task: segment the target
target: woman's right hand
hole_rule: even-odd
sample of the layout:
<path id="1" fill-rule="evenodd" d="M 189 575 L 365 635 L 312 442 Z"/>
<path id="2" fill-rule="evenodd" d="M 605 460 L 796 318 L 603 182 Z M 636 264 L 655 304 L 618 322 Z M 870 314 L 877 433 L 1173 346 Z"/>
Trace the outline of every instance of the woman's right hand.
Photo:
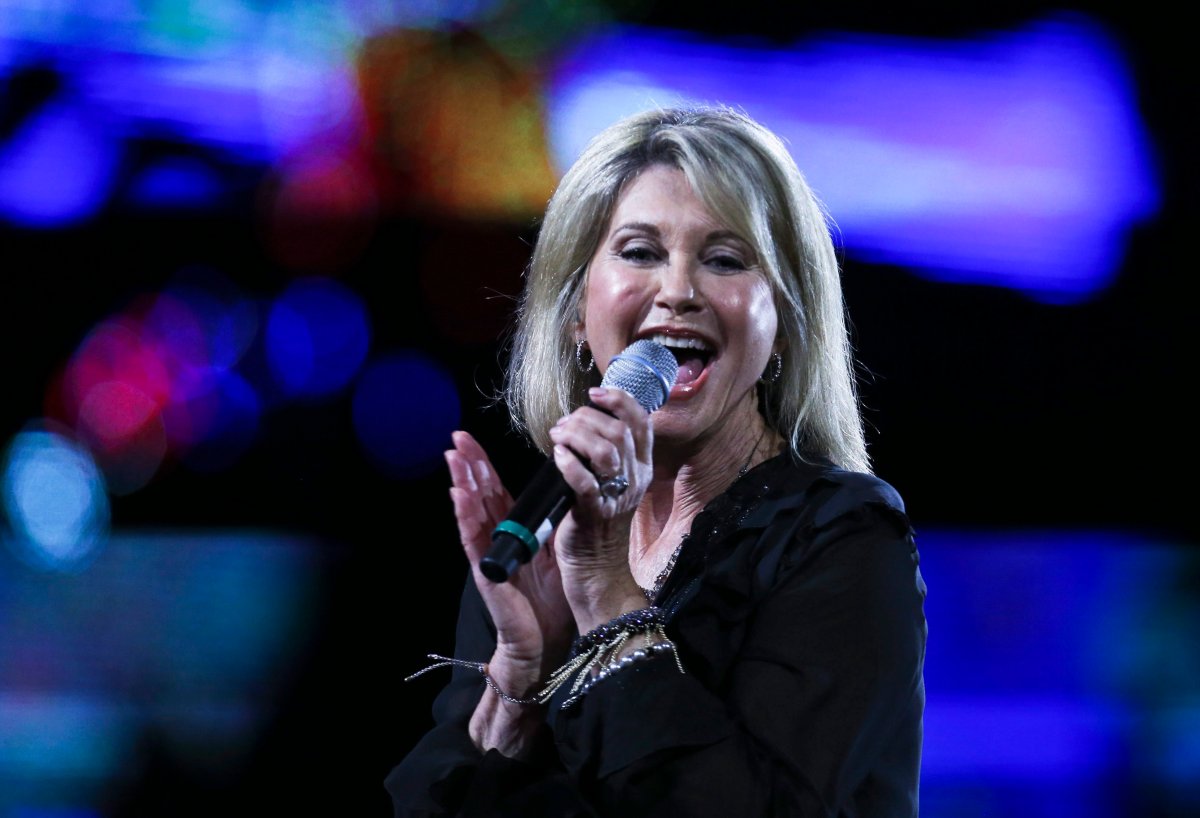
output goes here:
<path id="1" fill-rule="evenodd" d="M 573 618 L 565 597 L 551 541 L 506 582 L 498 583 L 486 579 L 478 565 L 491 546 L 491 535 L 496 525 L 506 517 L 513 504 L 513 498 L 503 485 L 484 450 L 472 436 L 463 430 L 452 433 L 453 448 L 444 453 L 453 483 L 450 491 L 462 546 L 471 565 L 475 582 L 497 628 L 497 648 L 488 663 L 489 674 L 502 690 L 514 697 L 526 697 L 536 693 L 565 658 L 572 636 Z"/>

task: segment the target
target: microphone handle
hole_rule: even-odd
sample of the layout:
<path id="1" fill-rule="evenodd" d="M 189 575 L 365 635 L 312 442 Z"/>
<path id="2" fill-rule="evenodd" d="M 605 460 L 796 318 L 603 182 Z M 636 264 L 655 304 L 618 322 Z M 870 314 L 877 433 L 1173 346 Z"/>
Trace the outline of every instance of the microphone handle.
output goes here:
<path id="1" fill-rule="evenodd" d="M 575 501 L 575 494 L 552 460 L 548 460 L 517 500 L 508 515 L 493 531 L 492 544 L 480 563 L 481 572 L 492 582 L 505 582 L 523 564 L 529 561 L 546 541 Z"/>

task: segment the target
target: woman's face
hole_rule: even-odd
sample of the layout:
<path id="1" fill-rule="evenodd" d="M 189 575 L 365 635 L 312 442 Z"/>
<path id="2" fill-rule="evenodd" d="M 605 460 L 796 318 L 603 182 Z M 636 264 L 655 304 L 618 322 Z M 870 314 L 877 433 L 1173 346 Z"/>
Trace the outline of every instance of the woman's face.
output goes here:
<path id="1" fill-rule="evenodd" d="M 654 164 L 628 183 L 618 200 L 607 229 L 588 267 L 581 331 L 602 371 L 612 358 L 635 340 L 649 337 L 672 349 L 681 365 L 668 402 L 655 415 L 655 439 L 685 441 L 706 438 L 721 431 L 721 425 L 758 410 L 754 388 L 775 346 L 778 323 L 770 286 L 749 243 L 738 236 L 706 208 L 680 169 Z"/>

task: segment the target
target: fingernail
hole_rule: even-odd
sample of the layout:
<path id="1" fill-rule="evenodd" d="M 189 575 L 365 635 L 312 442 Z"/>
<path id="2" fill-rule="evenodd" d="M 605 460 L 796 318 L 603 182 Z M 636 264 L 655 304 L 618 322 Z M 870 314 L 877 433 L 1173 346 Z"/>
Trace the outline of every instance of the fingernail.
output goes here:
<path id="1" fill-rule="evenodd" d="M 603 387 L 593 387 L 589 389 L 589 397 L 596 398 L 605 396 L 608 392 L 607 388 Z"/>

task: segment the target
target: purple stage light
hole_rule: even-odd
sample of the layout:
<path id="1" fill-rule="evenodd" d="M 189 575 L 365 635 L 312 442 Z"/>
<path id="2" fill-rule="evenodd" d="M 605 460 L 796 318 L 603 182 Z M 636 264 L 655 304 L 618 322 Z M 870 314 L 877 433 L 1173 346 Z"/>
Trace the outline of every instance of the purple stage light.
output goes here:
<path id="1" fill-rule="evenodd" d="M 296 398 L 325 398 L 346 387 L 358 372 L 366 358 L 370 341 L 369 319 L 361 299 L 353 290 L 334 280 L 315 277 L 295 280 L 273 303 L 267 323 L 267 354 L 274 378 L 287 394 Z"/>
<path id="2" fill-rule="evenodd" d="M 415 352 L 398 352 L 373 362 L 365 370 L 356 387 L 353 405 L 353 418 L 355 430 L 364 451 L 381 471 L 395 478 L 415 478 L 424 476 L 443 464 L 442 453 L 449 444 L 451 432 L 458 428 L 461 415 L 461 403 L 451 376 L 434 360 Z"/>
<path id="3" fill-rule="evenodd" d="M 1116 38 L 1085 16 L 1064 16 L 968 40 L 931 40 L 844 34 L 811 39 L 791 49 L 756 48 L 660 30 L 617 28 L 584 41 L 560 62 L 549 95 L 551 142 L 559 165 L 565 168 L 595 131 L 622 115 L 675 102 L 722 102 L 740 107 L 779 133 L 836 222 L 835 230 L 850 255 L 872 262 L 901 265 L 933 280 L 1009 287 L 1045 303 L 1079 303 L 1105 288 L 1119 272 L 1130 232 L 1157 211 L 1159 200 L 1150 141 L 1137 112 L 1137 100 Z"/>

